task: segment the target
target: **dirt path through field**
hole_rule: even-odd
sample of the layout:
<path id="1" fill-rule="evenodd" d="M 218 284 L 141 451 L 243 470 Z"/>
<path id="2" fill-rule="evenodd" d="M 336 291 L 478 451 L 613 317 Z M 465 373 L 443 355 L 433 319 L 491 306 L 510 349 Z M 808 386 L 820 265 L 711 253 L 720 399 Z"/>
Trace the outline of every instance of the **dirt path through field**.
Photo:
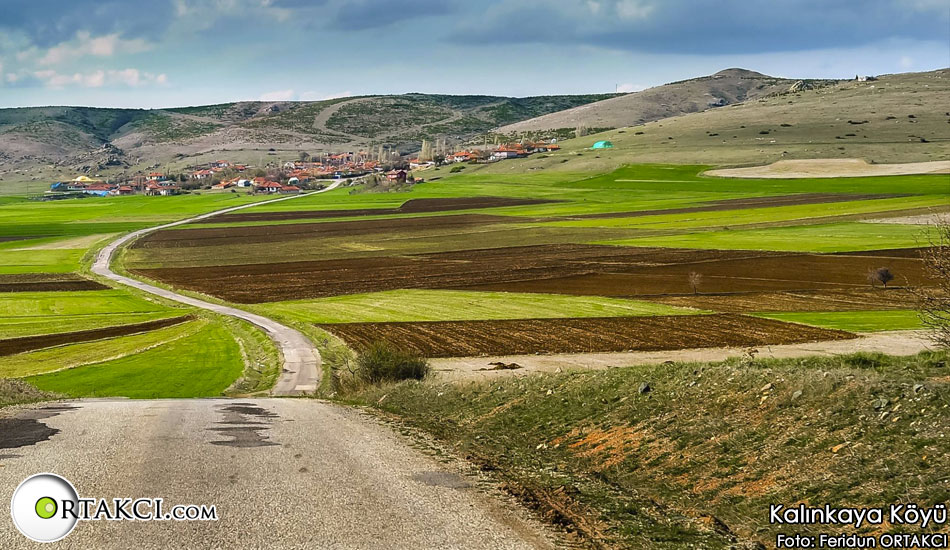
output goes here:
<path id="1" fill-rule="evenodd" d="M 466 380 L 492 378 L 502 376 L 521 376 L 538 372 L 554 372 L 571 369 L 600 369 L 661 363 L 667 361 L 687 362 L 698 361 L 714 362 L 742 356 L 746 353 L 746 348 L 726 347 L 653 352 L 602 353 L 449 358 L 431 360 L 431 364 L 440 377 L 450 380 Z M 788 358 L 810 356 L 830 356 L 860 352 L 879 352 L 900 356 L 908 356 L 929 349 L 930 343 L 925 332 L 917 331 L 893 331 L 863 334 L 857 339 L 758 347 L 757 358 Z M 521 368 L 507 370 L 493 370 L 493 363 L 516 364 Z"/>

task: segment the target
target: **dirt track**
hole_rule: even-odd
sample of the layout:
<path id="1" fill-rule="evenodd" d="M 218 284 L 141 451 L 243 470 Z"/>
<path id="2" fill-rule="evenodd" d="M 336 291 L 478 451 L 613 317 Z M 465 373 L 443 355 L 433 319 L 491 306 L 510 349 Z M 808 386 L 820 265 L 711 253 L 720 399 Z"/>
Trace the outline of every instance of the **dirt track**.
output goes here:
<path id="1" fill-rule="evenodd" d="M 438 358 L 430 361 L 439 376 L 451 379 L 479 379 L 487 377 L 522 375 L 538 372 L 556 372 L 572 369 L 602 369 L 662 363 L 666 361 L 689 362 L 713 362 L 746 355 L 747 347 L 717 347 L 719 348 L 688 349 L 654 352 L 563 354 L 553 355 L 517 355 L 478 357 Z M 931 343 L 925 333 L 914 331 L 899 331 L 862 334 L 855 339 L 780 345 L 756 346 L 758 358 L 788 358 L 812 356 L 830 356 L 861 352 L 878 352 L 900 356 L 913 355 L 930 348 Z M 491 363 L 517 364 L 519 369 L 505 370 L 493 370 Z"/>
<path id="2" fill-rule="evenodd" d="M 651 351 L 726 346 L 753 346 L 847 339 L 855 337 L 851 333 L 738 315 L 719 314 L 713 315 L 570 319 L 537 319 L 519 320 L 333 324 L 320 327 L 340 337 L 355 349 L 362 349 L 377 341 L 388 341 L 401 348 L 411 350 L 428 357 L 455 357 L 459 356 L 632 351 Z"/>

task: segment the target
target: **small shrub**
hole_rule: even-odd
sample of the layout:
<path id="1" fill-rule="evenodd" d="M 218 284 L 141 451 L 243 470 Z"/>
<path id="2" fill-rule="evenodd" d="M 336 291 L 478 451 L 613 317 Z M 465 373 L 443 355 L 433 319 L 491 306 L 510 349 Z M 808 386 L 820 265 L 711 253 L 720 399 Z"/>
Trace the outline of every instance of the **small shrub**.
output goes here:
<path id="1" fill-rule="evenodd" d="M 376 342 L 368 347 L 357 356 L 356 361 L 355 376 L 364 382 L 374 384 L 385 382 L 396 382 L 406 380 L 421 380 L 427 376 L 431 369 L 427 360 L 418 354 L 400 349 L 387 342 Z"/>
<path id="2" fill-rule="evenodd" d="M 450 173 L 457 173 L 463 171 L 466 167 L 463 165 L 457 165 L 459 166 L 455 166 L 450 169 Z"/>

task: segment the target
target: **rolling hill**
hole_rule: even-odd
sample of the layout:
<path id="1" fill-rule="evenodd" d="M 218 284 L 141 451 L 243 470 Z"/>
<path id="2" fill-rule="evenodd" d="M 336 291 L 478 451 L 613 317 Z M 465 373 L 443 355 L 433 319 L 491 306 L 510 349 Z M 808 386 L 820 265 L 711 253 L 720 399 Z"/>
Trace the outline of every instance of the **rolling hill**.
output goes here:
<path id="1" fill-rule="evenodd" d="M 950 68 L 928 72 L 885 75 L 873 81 L 861 82 L 852 80 L 810 90 L 783 91 L 729 106 L 681 115 L 562 141 L 560 151 L 471 168 L 486 172 L 517 173 L 544 170 L 603 173 L 629 163 L 707 164 L 725 166 L 762 165 L 785 159 L 859 158 L 874 163 L 890 163 L 950 160 Z M 615 147 L 594 151 L 589 148 L 597 140 L 610 140 Z"/>
<path id="2" fill-rule="evenodd" d="M 411 151 L 424 139 L 458 142 L 499 126 L 609 98 L 616 94 L 524 97 L 466 96 L 407 94 L 395 96 L 350 97 L 314 102 L 246 102 L 155 110 L 58 107 L 0 109 L 0 178 L 8 180 L 53 177 L 59 172 L 116 172 L 172 162 L 177 159 L 229 151 L 250 159 L 273 151 L 296 155 L 297 151 L 348 150 L 385 145 Z"/>
<path id="3" fill-rule="evenodd" d="M 620 128 L 752 100 L 793 89 L 809 89 L 827 86 L 836 82 L 828 80 L 796 80 L 773 77 L 745 69 L 731 68 L 706 76 L 672 83 L 534 118 L 501 127 L 499 133 L 575 128 L 582 125 L 591 128 Z"/>

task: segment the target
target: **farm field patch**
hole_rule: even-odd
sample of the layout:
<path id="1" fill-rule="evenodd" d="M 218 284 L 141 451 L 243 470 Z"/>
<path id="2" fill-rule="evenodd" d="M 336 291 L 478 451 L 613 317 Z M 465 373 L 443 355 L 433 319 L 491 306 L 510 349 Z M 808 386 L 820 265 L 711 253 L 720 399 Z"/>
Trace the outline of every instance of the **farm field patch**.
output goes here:
<path id="1" fill-rule="evenodd" d="M 891 310 L 906 309 L 913 297 L 906 289 L 883 289 L 879 287 L 873 289 L 845 288 L 839 289 L 790 291 L 780 292 L 748 292 L 728 294 L 687 294 L 646 298 L 652 301 L 682 307 L 689 307 L 734 313 L 747 313 L 763 311 L 778 312 Z"/>
<path id="2" fill-rule="evenodd" d="M 365 322 L 473 320 L 532 318 L 566 318 L 695 314 L 701 311 L 648 302 L 598 297 L 586 297 L 540 294 L 527 294 L 438 290 L 395 290 L 377 293 L 349 295 L 309 300 L 278 302 L 257 305 L 254 310 L 266 315 L 311 323 L 342 323 Z"/>
<path id="3" fill-rule="evenodd" d="M 51 274 L 35 273 L 37 274 L 0 275 L 0 293 L 13 292 L 71 291 L 98 290 L 106 290 L 110 288 L 95 281 L 73 274 Z"/>
<path id="4" fill-rule="evenodd" d="M 195 333 L 208 323 L 203 320 L 196 320 L 153 331 L 108 339 L 85 342 L 28 352 L 0 358 L 0 378 L 17 378 L 107 361 L 140 353 L 160 345 Z"/>
<path id="5" fill-rule="evenodd" d="M 918 284 L 927 282 L 922 262 L 914 257 L 877 257 L 870 253 L 866 255 L 802 254 L 758 254 L 748 251 L 705 251 L 722 256 L 692 255 L 681 249 L 671 249 L 677 255 L 682 254 L 683 259 L 676 263 L 615 266 L 611 269 L 592 269 L 590 273 L 517 280 L 468 286 L 472 290 L 491 290 L 517 292 L 558 292 L 563 294 L 617 296 L 694 295 L 682 299 L 686 301 L 701 298 L 695 293 L 735 293 L 813 290 L 834 291 L 870 288 L 867 276 L 869 270 L 887 266 L 895 275 L 897 284 Z M 700 276 L 694 293 L 690 279 L 691 272 Z"/>
<path id="6" fill-rule="evenodd" d="M 927 230 L 916 225 L 881 224 L 849 222 L 841 223 L 725 231 L 703 231 L 692 233 L 679 233 L 659 236 L 641 237 L 631 239 L 606 241 L 598 243 L 628 246 L 638 246 L 684 248 L 765 250 L 799 252 L 828 252 L 867 251 L 879 248 L 915 248 L 927 243 Z"/>
<path id="7" fill-rule="evenodd" d="M 0 294 L 0 322 L 9 318 L 46 317 L 55 323 L 54 316 L 93 315 L 111 313 L 137 313 L 167 311 L 169 308 L 141 298 L 123 290 L 109 289 L 111 290 L 71 292 L 24 292 Z"/>
<path id="8" fill-rule="evenodd" d="M 887 330 L 919 330 L 925 328 L 917 311 L 911 310 L 862 310 L 864 311 L 804 312 L 763 313 L 758 316 L 784 321 L 805 324 L 825 328 L 859 332 L 871 332 Z"/>
<path id="9" fill-rule="evenodd" d="M 138 323 L 118 325 L 108 327 L 69 332 L 12 338 L 0 340 L 0 356 L 7 356 L 34 350 L 75 343 L 104 339 L 151 331 L 182 323 L 193 318 L 188 316 L 182 316 Z"/>
<path id="10" fill-rule="evenodd" d="M 446 322 L 329 324 L 320 327 L 341 338 L 354 348 L 362 349 L 381 339 L 428 357 L 456 357 L 486 355 L 510 355 L 540 353 L 569 353 L 667 350 L 689 348 L 782 344 L 854 338 L 850 333 L 740 315 L 717 314 L 713 315 L 562 319 L 542 319 Z"/>
<path id="11" fill-rule="evenodd" d="M 760 207 L 733 210 L 723 209 L 686 212 L 682 213 L 619 217 L 550 222 L 551 225 L 562 227 L 620 227 L 640 229 L 684 230 L 709 228 L 740 229 L 746 225 L 765 225 L 796 221 L 798 226 L 806 224 L 811 220 L 826 220 L 867 215 L 879 216 L 891 212 L 904 212 L 937 207 L 948 208 L 947 198 L 940 196 L 922 196 L 918 197 L 887 198 L 861 201 L 835 201 L 816 204 L 804 204 L 784 206 Z"/>
<path id="12" fill-rule="evenodd" d="M 25 380 L 42 390 L 78 397 L 177 398 L 208 397 L 220 396 L 240 375 L 243 369 L 243 361 L 240 348 L 227 329 L 218 323 L 207 323 L 191 334 L 157 346 L 147 351 L 112 360 L 30 377 Z"/>
<path id="13" fill-rule="evenodd" d="M 168 309 L 169 310 L 137 313 L 107 313 L 83 315 L 66 315 L 26 317 L 8 317 L 0 318 L 0 338 L 5 339 L 58 333 L 64 331 L 97 329 L 116 326 L 142 323 L 164 319 L 181 315 L 184 310 Z"/>
<path id="14" fill-rule="evenodd" d="M 463 210 L 470 210 L 542 204 L 557 202 L 549 200 L 500 197 L 460 197 L 456 198 L 433 198 L 409 199 L 397 208 L 370 208 L 343 210 L 298 210 L 267 212 L 246 212 L 228 214 L 201 221 L 205 224 L 243 222 L 277 221 L 386 215 L 443 212 Z"/>
<path id="15" fill-rule="evenodd" d="M 481 290 L 510 290 L 502 286 L 518 287 L 524 280 L 529 288 L 532 281 L 604 271 L 620 271 L 630 267 L 734 257 L 740 258 L 768 254 L 741 252 L 697 251 L 580 245 L 551 245 L 496 248 L 389 257 L 372 257 L 310 262 L 288 262 L 191 268 L 142 269 L 135 272 L 172 285 L 214 295 L 234 302 L 249 303 L 323 297 L 402 289 L 464 289 L 468 286 L 498 284 L 499 288 Z M 556 286 L 532 291 L 553 294 L 573 294 L 577 292 L 560 292 Z M 602 290 L 591 286 L 583 293 L 591 295 L 603 294 Z M 621 295 L 636 294 L 628 288 Z"/>

